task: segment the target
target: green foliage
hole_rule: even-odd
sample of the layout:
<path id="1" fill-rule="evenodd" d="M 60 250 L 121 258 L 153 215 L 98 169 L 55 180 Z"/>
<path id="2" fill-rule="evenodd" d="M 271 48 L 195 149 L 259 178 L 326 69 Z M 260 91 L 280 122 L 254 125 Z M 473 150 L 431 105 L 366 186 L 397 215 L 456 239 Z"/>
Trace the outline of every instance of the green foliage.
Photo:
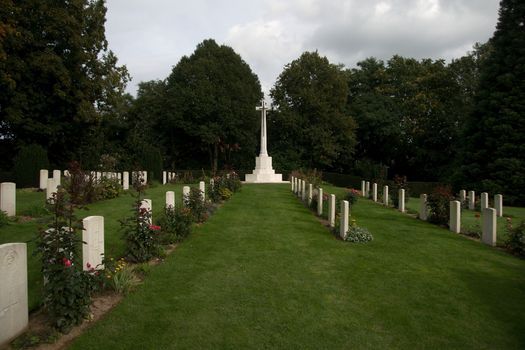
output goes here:
<path id="1" fill-rule="evenodd" d="M 451 190 L 450 186 L 437 186 L 430 195 L 427 196 L 427 205 L 429 212 L 428 221 L 440 225 L 448 225 L 450 217 L 450 201 L 455 200 Z"/>
<path id="2" fill-rule="evenodd" d="M 9 217 L 8 217 L 6 212 L 0 210 L 0 227 L 1 227 L 5 226 L 9 224 Z"/>
<path id="3" fill-rule="evenodd" d="M 346 236 L 345 241 L 356 243 L 363 242 L 368 242 L 373 240 L 373 237 L 371 233 L 366 228 L 357 226 L 358 225 L 351 225 L 348 231 Z"/>
<path id="4" fill-rule="evenodd" d="M 42 146 L 36 144 L 32 144 L 27 146 L 22 146 L 14 162 L 14 176 L 18 188 L 27 187 L 38 187 L 39 183 L 39 179 L 40 169 L 48 169 L 49 167 L 47 152 Z"/>
<path id="5" fill-rule="evenodd" d="M 322 57 L 316 52 L 304 52 L 299 58 L 286 65 L 284 70 L 279 76 L 275 85 L 271 90 L 270 94 L 274 102 L 279 108 L 278 112 L 268 113 L 268 130 L 271 147 L 270 152 L 274 157 L 276 165 L 284 170 L 291 170 L 298 165 L 310 168 L 333 169 L 349 169 L 356 143 L 355 130 L 356 126 L 354 120 L 346 113 L 346 105 L 348 90 L 346 79 L 340 67 L 330 63 L 326 57 Z"/>
<path id="6" fill-rule="evenodd" d="M 184 240 L 191 232 L 193 217 L 190 209 L 185 207 L 180 208 L 176 207 L 167 207 L 163 216 L 158 221 L 158 223 L 161 228 L 161 239 L 163 244 L 172 244 Z"/>
<path id="7" fill-rule="evenodd" d="M 177 147 L 180 158 L 194 158 L 199 151 L 209 156 L 211 170 L 215 173 L 219 167 L 219 159 L 227 166 L 234 161 L 238 151 L 242 148 L 244 153 L 254 155 L 256 146 L 256 134 L 259 118 L 254 108 L 262 96 L 259 80 L 244 60 L 230 47 L 217 44 L 212 38 L 199 43 L 192 55 L 183 57 L 173 69 L 166 81 L 166 92 L 165 97 L 167 106 L 163 106 L 163 110 L 168 112 L 164 119 L 165 125 L 161 130 L 166 130 L 173 145 L 182 142 L 194 144 L 192 148 Z M 177 135 L 182 135 L 178 140 Z"/>
<path id="8" fill-rule="evenodd" d="M 122 187 L 118 179 L 108 178 L 103 176 L 99 181 L 96 186 L 97 198 L 100 199 L 110 199 L 118 197 L 121 191 L 122 191 Z"/>
<path id="9" fill-rule="evenodd" d="M 118 293 L 123 294 L 127 294 L 132 290 L 138 285 L 140 281 L 134 272 L 133 268 L 129 267 L 126 262 L 124 258 L 122 258 L 115 262 L 113 259 L 104 259 L 104 270 L 101 275 L 106 288 L 113 290 Z"/>
<path id="10" fill-rule="evenodd" d="M 240 180 L 238 176 L 235 172 L 230 172 L 213 178 L 213 186 L 210 186 L 209 194 L 210 198 L 213 202 L 217 202 L 226 200 L 230 199 L 233 193 L 240 191 L 242 185 Z"/>
<path id="11" fill-rule="evenodd" d="M 522 175 L 525 171 L 525 138 L 523 118 L 525 114 L 525 79 L 525 66 L 522 61 L 525 56 L 525 32 L 523 28 L 523 18 L 525 18 L 525 2 L 513 0 L 501 0 L 498 23 L 494 34 L 490 41 L 491 48 L 480 66 L 480 74 L 479 87 L 474 97 L 474 107 L 465 129 L 465 144 L 460 171 L 462 184 L 468 184 L 477 191 L 488 191 L 494 193 L 504 193 L 506 201 L 510 204 L 525 204 L 525 180 Z"/>
<path id="12" fill-rule="evenodd" d="M 350 206 L 354 205 L 358 200 L 358 199 L 361 195 L 361 192 L 355 189 L 347 189 L 346 192 L 345 198 L 343 199 L 348 201 Z"/>
<path id="13" fill-rule="evenodd" d="M 150 147 L 143 148 L 142 152 L 142 156 L 140 157 L 140 161 L 142 166 L 144 170 L 148 172 L 148 181 L 150 182 L 155 179 L 162 182 L 162 171 L 163 167 L 162 156 L 160 150 L 156 148 L 150 146 Z"/>
<path id="14" fill-rule="evenodd" d="M 42 266 L 41 271 L 45 281 L 43 293 L 45 306 L 49 314 L 53 326 L 62 332 L 67 333 L 74 325 L 78 324 L 88 315 L 91 302 L 91 294 L 95 288 L 93 277 L 89 272 L 83 271 L 82 258 L 78 252 L 78 248 L 82 242 L 79 236 L 82 226 L 81 221 L 76 219 L 73 213 L 75 208 L 68 195 L 64 190 L 59 189 L 49 202 L 49 208 L 54 214 L 53 222 L 49 224 L 47 229 L 40 230 L 37 237 L 37 250 L 41 257 Z"/>
<path id="15" fill-rule="evenodd" d="M 405 190 L 405 203 L 407 203 L 410 197 L 410 195 L 407 178 L 406 176 L 401 176 L 395 175 L 393 180 L 393 184 L 391 189 L 390 192 L 390 197 L 395 207 L 398 207 L 399 203 L 399 192 L 400 188 Z"/>
<path id="16" fill-rule="evenodd" d="M 71 161 L 68 168 L 69 176 L 65 178 L 63 186 L 68 193 L 72 202 L 77 205 L 83 205 L 91 203 L 98 199 L 99 193 L 94 183 L 94 179 L 92 175 L 87 173 L 82 170 L 79 163 L 75 161 Z"/>
<path id="17" fill-rule="evenodd" d="M 203 201 L 202 195 L 202 191 L 197 188 L 191 187 L 189 195 L 185 200 L 185 204 L 190 211 L 194 221 L 195 222 L 201 223 L 207 220 L 208 216 L 208 212 L 209 206 L 205 201 Z"/>
<path id="18" fill-rule="evenodd" d="M 299 170 L 294 170 L 290 173 L 290 177 L 293 176 L 300 179 L 305 180 L 307 185 L 311 183 L 314 187 L 321 187 L 323 177 L 323 173 L 321 172 L 316 169 L 310 170 L 312 169 L 303 170 L 305 169 L 297 169 Z"/>
<path id="19" fill-rule="evenodd" d="M 507 231 L 507 238 L 505 242 L 506 248 L 514 254 L 520 256 L 525 257 L 525 222 L 523 219 L 518 225 L 514 226 L 512 223 L 512 219 L 507 217 L 507 223 L 506 227 Z"/>
<path id="20" fill-rule="evenodd" d="M 128 77 L 125 67 L 116 67 L 116 57 L 108 50 L 104 29 L 106 10 L 104 0 L 84 0 L 60 2 L 29 0 L 13 2 L 8 1 L 6 17 L 2 16 L 2 42 L 0 51 L 4 52 L 0 66 L 0 115 L 2 135 L 13 135 L 18 146 L 30 143 L 38 143 L 48 150 L 52 163 L 61 164 L 71 159 L 81 146 L 81 141 L 98 122 L 101 112 L 105 113 L 114 100 L 113 96 L 121 93 Z M 8 19 L 4 30 L 4 18 Z"/>

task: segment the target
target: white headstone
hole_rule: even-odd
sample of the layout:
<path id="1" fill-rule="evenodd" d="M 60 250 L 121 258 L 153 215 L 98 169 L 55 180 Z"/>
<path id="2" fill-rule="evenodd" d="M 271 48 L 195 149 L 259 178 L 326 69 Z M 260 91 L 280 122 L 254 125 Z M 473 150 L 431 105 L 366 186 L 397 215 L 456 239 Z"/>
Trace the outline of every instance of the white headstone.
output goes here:
<path id="1" fill-rule="evenodd" d="M 63 175 L 64 173 L 64 177 L 70 177 L 70 175 L 69 170 L 65 169 L 67 170 L 64 170 Z"/>
<path id="2" fill-rule="evenodd" d="M 43 190 L 47 188 L 47 180 L 49 176 L 48 175 L 48 170 L 44 169 L 42 169 L 40 170 L 39 187 L 42 191 Z"/>
<path id="3" fill-rule="evenodd" d="M 450 210 L 449 227 L 450 231 L 454 232 L 455 233 L 460 233 L 461 229 L 461 205 L 459 201 L 451 201 L 450 204 Z"/>
<path id="4" fill-rule="evenodd" d="M 163 171 L 163 185 L 167 183 L 167 172 L 165 171 Z"/>
<path id="5" fill-rule="evenodd" d="M 494 207 L 496 210 L 498 218 L 503 216 L 503 196 L 500 194 L 496 194 L 494 197 Z"/>
<path id="6" fill-rule="evenodd" d="M 302 180 L 301 185 L 301 198 L 304 202 L 306 199 L 306 181 L 304 180 Z"/>
<path id="7" fill-rule="evenodd" d="M 141 203 L 141 204 L 140 208 L 144 208 L 149 211 L 151 212 L 151 217 L 150 215 L 149 222 L 151 226 L 152 222 L 152 200 L 150 199 L 143 199 Z"/>
<path id="8" fill-rule="evenodd" d="M 363 179 L 361 182 L 361 192 L 363 197 L 366 197 L 366 183 Z"/>
<path id="9" fill-rule="evenodd" d="M 475 208 L 475 191 L 469 191 L 468 204 L 468 209 L 470 210 L 474 210 Z"/>
<path id="10" fill-rule="evenodd" d="M 28 301 L 27 278 L 27 247 L 25 243 L 9 243 L 0 245 L 0 343 L 0 347 L 6 344 L 24 331 L 28 324 Z"/>
<path id="11" fill-rule="evenodd" d="M 125 190 L 129 190 L 129 172 L 125 171 L 123 173 L 123 179 L 122 177 L 123 183 L 123 189 Z"/>
<path id="12" fill-rule="evenodd" d="M 82 220 L 84 229 L 82 233 L 82 239 L 86 244 L 82 244 L 83 268 L 85 270 L 90 270 L 90 268 L 100 269 L 100 270 L 105 268 L 102 264 L 104 255 L 104 216 L 88 216 Z"/>
<path id="13" fill-rule="evenodd" d="M 0 211 L 6 212 L 7 216 L 16 216 L 16 184 L 11 182 L 5 182 L 0 184 Z"/>
<path id="14" fill-rule="evenodd" d="M 383 188 L 383 204 L 386 206 L 390 205 L 389 204 L 389 187 L 385 185 Z"/>
<path id="15" fill-rule="evenodd" d="M 321 188 L 319 188 L 318 193 L 317 211 L 318 216 L 322 216 L 323 212 L 323 189 Z"/>
<path id="16" fill-rule="evenodd" d="M 183 205 L 185 205 L 186 206 L 189 200 L 190 192 L 190 187 L 188 186 L 184 186 L 183 189 Z"/>
<path id="17" fill-rule="evenodd" d="M 148 182 L 148 173 L 147 171 L 143 171 L 142 174 L 144 180 L 144 184 L 147 184 Z"/>
<path id="18" fill-rule="evenodd" d="M 480 198 L 480 211 L 484 211 L 482 210 L 489 207 L 488 194 L 487 192 L 482 192 Z"/>
<path id="19" fill-rule="evenodd" d="M 290 180 L 291 178 L 290 184 L 291 182 L 291 189 L 293 193 L 294 189 L 294 176 L 291 176 Z"/>
<path id="20" fill-rule="evenodd" d="M 312 202 L 313 196 L 313 186 L 312 184 L 308 184 L 308 206 L 310 206 Z"/>
<path id="21" fill-rule="evenodd" d="M 53 178 L 49 178 L 47 181 L 46 192 L 46 199 L 51 199 L 53 194 L 57 192 L 57 187 Z"/>
<path id="22" fill-rule="evenodd" d="M 166 194 L 166 206 L 167 208 L 172 207 L 170 208 L 175 208 L 175 195 L 173 191 L 167 191 Z"/>
<path id="23" fill-rule="evenodd" d="M 367 181 L 365 183 L 365 193 L 366 193 L 365 197 L 368 198 L 370 195 L 370 183 L 371 182 Z"/>
<path id="24" fill-rule="evenodd" d="M 56 186 L 60 186 L 61 184 L 61 171 L 59 170 L 53 170 L 53 178 L 55 182 Z"/>
<path id="25" fill-rule="evenodd" d="M 466 201 L 466 190 L 460 190 L 459 195 L 460 201 L 461 203 L 465 203 Z"/>
<path id="26" fill-rule="evenodd" d="M 398 196 L 398 205 L 399 211 L 404 212 L 405 212 L 405 190 L 403 189 L 399 189 Z"/>
<path id="27" fill-rule="evenodd" d="M 427 195 L 425 194 L 421 194 L 420 197 L 420 204 L 419 215 L 419 219 L 423 220 L 427 220 L 428 211 L 427 206 Z"/>
<path id="28" fill-rule="evenodd" d="M 496 210 L 492 208 L 484 208 L 482 211 L 482 218 L 483 222 L 482 233 L 482 242 L 488 245 L 495 246 L 497 239 L 497 223 Z"/>
<path id="29" fill-rule="evenodd" d="M 340 224 L 340 237 L 344 240 L 346 237 L 349 227 L 349 202 L 345 200 L 344 199 L 341 203 Z"/>
<path id="30" fill-rule="evenodd" d="M 201 192 L 202 201 L 205 201 L 205 183 L 204 181 L 200 181 L 199 184 L 199 189 Z"/>
<path id="31" fill-rule="evenodd" d="M 372 200 L 375 202 L 377 202 L 377 183 L 373 183 L 372 186 Z"/>
<path id="32" fill-rule="evenodd" d="M 336 196 L 333 194 L 331 194 L 329 198 L 329 209 L 328 207 L 329 213 L 328 217 L 329 221 L 330 227 L 334 227 L 335 225 L 335 220 L 336 200 Z"/>

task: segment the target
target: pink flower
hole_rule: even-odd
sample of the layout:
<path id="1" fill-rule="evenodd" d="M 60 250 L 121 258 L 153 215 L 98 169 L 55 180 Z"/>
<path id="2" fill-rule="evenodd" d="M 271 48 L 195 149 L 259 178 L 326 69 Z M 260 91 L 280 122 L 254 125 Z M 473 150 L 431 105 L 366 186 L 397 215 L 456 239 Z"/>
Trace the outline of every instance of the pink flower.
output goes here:
<path id="1" fill-rule="evenodd" d="M 88 262 L 86 265 L 88 269 L 91 268 L 91 264 Z"/>
<path id="2" fill-rule="evenodd" d="M 161 229 L 161 227 L 156 225 L 151 225 L 149 226 L 150 230 L 157 231 Z"/>
<path id="3" fill-rule="evenodd" d="M 69 266 L 70 268 L 72 264 L 70 260 L 66 258 L 63 258 L 63 262 L 64 266 L 69 268 Z"/>

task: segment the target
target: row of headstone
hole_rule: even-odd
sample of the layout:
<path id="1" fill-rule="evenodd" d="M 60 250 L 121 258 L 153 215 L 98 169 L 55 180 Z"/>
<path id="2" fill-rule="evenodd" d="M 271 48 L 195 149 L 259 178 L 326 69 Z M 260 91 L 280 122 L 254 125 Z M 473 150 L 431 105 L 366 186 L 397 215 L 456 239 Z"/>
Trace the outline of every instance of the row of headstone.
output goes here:
<path id="1" fill-rule="evenodd" d="M 188 203 L 190 195 L 190 186 L 184 186 L 183 189 L 183 204 L 185 205 Z M 200 181 L 199 184 L 199 189 L 201 193 L 201 196 L 203 203 L 206 199 L 206 188 L 205 183 L 204 181 Z M 213 182 L 209 182 L 211 183 L 211 186 L 213 186 Z"/>
<path id="2" fill-rule="evenodd" d="M 46 191 L 48 199 L 50 194 L 56 192 L 57 187 L 61 185 L 61 170 L 53 170 L 53 177 L 49 178 L 47 169 L 40 169 L 40 183 L 39 188 Z M 92 176 L 95 182 L 99 182 L 103 178 L 118 180 L 125 190 L 129 189 L 130 180 L 128 171 L 120 172 L 110 172 L 88 171 L 86 176 Z M 148 179 L 148 175 L 147 171 L 135 171 L 131 173 L 132 177 L 132 181 L 140 176 L 147 183 Z M 69 177 L 69 172 L 65 169 L 64 174 L 65 177 Z"/>
<path id="3" fill-rule="evenodd" d="M 167 183 L 169 183 L 176 178 L 176 174 L 175 172 L 163 171 L 163 185 Z"/>
<path id="4" fill-rule="evenodd" d="M 370 186 L 370 182 L 362 180 L 361 183 L 361 195 L 366 198 L 371 197 L 372 200 L 377 203 L 378 201 L 378 183 L 372 183 L 372 186 Z M 405 189 L 400 189 L 398 193 L 398 208 L 401 212 L 405 212 Z M 382 204 L 385 206 L 389 206 L 389 188 L 386 184 L 384 187 L 383 185 Z M 370 192 L 370 187 L 372 188 Z"/>
<path id="5" fill-rule="evenodd" d="M 293 193 L 309 206 L 311 205 L 314 193 L 317 192 L 317 215 L 321 217 L 323 213 L 324 197 L 324 192 L 322 188 L 313 189 L 313 184 L 309 184 L 306 186 L 305 180 L 292 176 L 290 181 L 291 185 L 291 189 Z M 349 202 L 345 200 L 341 200 L 340 226 L 340 230 L 339 234 L 342 239 L 346 239 L 346 236 L 349 229 L 349 225 L 350 209 Z M 328 211 L 327 215 L 330 228 L 335 228 L 336 197 L 334 194 L 330 194 L 328 198 Z M 306 196 L 305 192 L 305 188 L 308 188 L 308 192 Z"/>
<path id="6" fill-rule="evenodd" d="M 16 184 L 11 182 L 4 182 L 0 184 L 0 211 L 4 211 L 8 216 L 16 216 Z"/>

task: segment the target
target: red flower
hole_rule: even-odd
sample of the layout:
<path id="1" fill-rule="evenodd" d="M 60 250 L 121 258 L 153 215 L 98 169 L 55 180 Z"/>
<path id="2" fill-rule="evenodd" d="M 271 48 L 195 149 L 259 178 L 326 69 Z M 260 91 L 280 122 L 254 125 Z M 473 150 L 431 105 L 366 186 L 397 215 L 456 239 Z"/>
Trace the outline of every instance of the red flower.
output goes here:
<path id="1" fill-rule="evenodd" d="M 86 265 L 88 269 L 91 268 L 91 264 L 88 262 Z"/>
<path id="2" fill-rule="evenodd" d="M 161 227 L 156 225 L 150 225 L 149 228 L 150 230 L 157 231 L 161 229 Z"/>
<path id="3" fill-rule="evenodd" d="M 63 260 L 63 262 L 64 266 L 69 268 L 69 266 L 70 268 L 72 264 L 70 260 L 64 257 Z"/>

